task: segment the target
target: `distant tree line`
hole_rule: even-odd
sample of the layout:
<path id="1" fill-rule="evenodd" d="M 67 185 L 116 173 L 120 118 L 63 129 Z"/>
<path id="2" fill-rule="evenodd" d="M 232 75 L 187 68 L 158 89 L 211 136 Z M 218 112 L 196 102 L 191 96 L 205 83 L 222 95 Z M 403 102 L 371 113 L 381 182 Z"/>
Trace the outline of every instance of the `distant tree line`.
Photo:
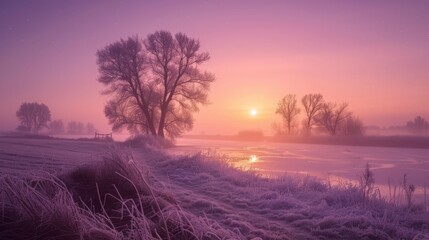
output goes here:
<path id="1" fill-rule="evenodd" d="M 281 116 L 282 122 L 273 124 L 274 129 L 278 135 L 289 135 L 301 133 L 305 135 L 310 135 L 314 128 L 319 131 L 325 132 L 331 135 L 362 135 L 365 129 L 362 121 L 350 112 L 348 103 L 339 103 L 326 101 L 322 94 L 306 94 L 298 101 L 295 95 L 291 94 L 287 94 L 279 101 L 275 112 Z M 422 136 L 429 135 L 429 124 L 427 120 L 420 116 L 416 116 L 412 121 L 408 121 L 405 125 L 395 127 L 396 130 L 408 131 L 411 135 L 420 135 Z M 304 116 L 300 125 L 299 123 L 299 117 L 302 112 Z"/>
<path id="2" fill-rule="evenodd" d="M 429 124 L 423 117 L 419 116 L 418 115 L 415 119 L 406 123 L 406 128 L 411 134 L 418 135 L 428 135 L 429 133 Z"/>
<path id="3" fill-rule="evenodd" d="M 51 121 L 51 113 L 47 105 L 42 103 L 40 104 L 36 102 L 31 103 L 23 102 L 16 113 L 16 115 L 21 123 L 17 128 L 18 131 L 37 133 L 44 128 L 48 129 L 50 133 L 55 134 L 61 134 L 65 133 L 72 134 L 93 134 L 96 130 L 95 125 L 89 122 L 85 124 L 81 122 L 72 121 L 68 122 L 67 127 L 65 125 L 62 120 L 55 120 Z"/>
<path id="4" fill-rule="evenodd" d="M 363 125 L 361 120 L 353 116 L 349 110 L 349 106 L 346 102 L 340 103 L 325 101 L 325 100 L 322 94 L 306 94 L 301 98 L 300 105 L 294 94 L 286 94 L 278 103 L 275 113 L 280 115 L 282 119 L 282 123 L 275 123 L 273 126 L 277 134 L 288 134 L 286 135 L 296 134 L 300 132 L 305 135 L 310 135 L 314 128 L 326 132 L 331 135 L 336 135 L 340 133 L 346 135 L 362 135 L 364 130 Z M 300 125 L 298 117 L 302 111 L 304 116 L 301 123 Z"/>
<path id="5" fill-rule="evenodd" d="M 67 125 L 64 124 L 62 120 L 55 120 L 50 123 L 50 132 L 53 134 L 65 134 L 63 133 L 72 134 L 93 134 L 97 131 L 94 125 L 94 124 L 89 122 L 85 124 L 83 122 L 71 121 L 67 123 Z"/>

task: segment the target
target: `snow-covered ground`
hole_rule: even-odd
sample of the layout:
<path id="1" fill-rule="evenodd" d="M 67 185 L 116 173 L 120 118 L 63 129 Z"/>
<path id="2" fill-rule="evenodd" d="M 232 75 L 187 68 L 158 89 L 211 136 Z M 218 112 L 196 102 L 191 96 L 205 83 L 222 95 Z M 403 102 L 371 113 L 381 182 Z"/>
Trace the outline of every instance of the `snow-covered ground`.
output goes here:
<path id="1" fill-rule="evenodd" d="M 360 189 L 346 184 L 330 185 L 320 181 L 306 174 L 286 175 L 273 179 L 262 178 L 253 172 L 239 170 L 231 165 L 243 160 L 230 159 L 220 153 L 177 155 L 178 150 L 189 147 L 177 147 L 167 151 L 145 147 L 129 148 L 121 144 L 85 141 L 44 139 L 0 138 L 0 172 L 13 174 L 32 173 L 41 170 L 63 173 L 78 165 L 92 163 L 103 169 L 102 156 L 108 155 L 112 152 L 123 152 L 127 163 L 137 163 L 155 192 L 164 193 L 170 203 L 165 209 L 180 209 L 187 222 L 193 222 L 192 229 L 187 230 L 195 234 L 206 230 L 205 237 L 193 239 L 250 239 L 259 237 L 265 239 L 429 239 L 429 217 L 423 205 L 414 203 L 410 206 L 400 206 L 384 201 L 376 194 L 371 194 L 364 198 Z M 310 156 L 314 157 L 315 164 L 335 166 L 338 160 L 332 149 L 326 146 L 319 146 L 320 156 L 306 152 L 304 145 L 296 145 L 294 149 L 290 148 L 288 154 L 294 157 L 295 161 L 305 161 Z M 250 147 L 248 152 L 256 158 L 246 157 L 253 164 L 270 164 L 264 159 L 274 151 L 268 147 Z M 345 147 L 344 156 L 360 156 L 353 147 Z M 89 168 L 74 176 L 86 176 L 93 171 Z M 285 154 L 285 149 L 279 149 L 278 154 Z M 172 212 L 163 210 L 167 218 Z M 273 169 L 281 170 L 282 165 L 277 165 Z M 206 231 L 213 231 L 212 236 Z M 241 146 L 242 143 L 231 143 Z M 356 166 L 358 170 L 364 166 Z"/>

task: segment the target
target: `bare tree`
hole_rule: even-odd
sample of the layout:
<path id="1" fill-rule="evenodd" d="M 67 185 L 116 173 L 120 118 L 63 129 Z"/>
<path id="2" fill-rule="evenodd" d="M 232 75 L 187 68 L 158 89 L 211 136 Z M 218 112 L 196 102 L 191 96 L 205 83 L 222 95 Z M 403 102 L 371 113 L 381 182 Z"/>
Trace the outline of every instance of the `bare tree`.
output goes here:
<path id="1" fill-rule="evenodd" d="M 291 134 L 292 132 L 293 125 L 296 119 L 296 118 L 300 112 L 300 109 L 298 108 L 297 101 L 295 95 L 292 94 L 288 94 L 279 101 L 276 111 L 277 114 L 280 114 L 283 120 L 288 134 Z"/>
<path id="2" fill-rule="evenodd" d="M 49 127 L 51 133 L 56 134 L 60 134 L 65 132 L 65 126 L 62 120 L 54 120 L 50 122 Z"/>
<path id="3" fill-rule="evenodd" d="M 164 137 L 164 130 L 166 130 L 170 136 L 176 136 L 181 134 L 183 130 L 188 130 L 192 128 L 193 122 L 191 113 L 198 110 L 198 104 L 203 104 L 207 103 L 207 94 L 210 83 L 214 81 L 214 76 L 207 72 L 201 72 L 198 66 L 210 59 L 208 52 L 199 53 L 200 45 L 199 41 L 188 37 L 182 33 L 177 33 L 174 37 L 168 32 L 162 30 L 148 36 L 144 43 L 147 51 L 152 72 L 156 81 L 160 83 L 161 91 L 160 114 L 158 128 L 158 136 Z"/>
<path id="4" fill-rule="evenodd" d="M 44 104 L 40 104 L 36 102 L 31 103 L 22 103 L 19 109 L 16 113 L 16 116 L 20 119 L 21 124 L 18 128 L 18 130 L 30 131 L 36 133 L 41 129 L 45 127 L 48 127 L 48 123 L 51 119 L 51 114 L 49 108 Z"/>
<path id="5" fill-rule="evenodd" d="M 205 52 L 200 52 L 200 44 L 198 40 L 189 37 L 182 33 L 178 33 L 173 36 L 169 31 L 157 31 L 142 41 L 137 37 L 131 37 L 126 40 L 121 40 L 106 47 L 97 52 L 100 76 L 98 80 L 107 87 L 105 94 L 113 95 L 113 99 L 109 101 L 105 108 L 105 113 L 115 131 L 124 127 L 133 132 L 141 132 L 162 137 L 166 135 L 173 138 L 192 128 L 193 124 L 192 113 L 199 110 L 198 105 L 207 103 L 207 96 L 210 84 L 214 79 L 214 74 L 203 72 L 198 68 L 201 64 L 209 60 L 209 54 Z"/>
<path id="6" fill-rule="evenodd" d="M 358 118 L 353 116 L 348 116 L 340 125 L 340 130 L 341 134 L 351 136 L 359 136 L 364 134 L 364 126 L 362 121 Z"/>
<path id="7" fill-rule="evenodd" d="M 148 84 L 147 73 L 148 64 L 146 54 L 142 48 L 142 44 L 138 37 L 131 37 L 126 40 L 121 40 L 105 47 L 104 49 L 97 51 L 97 62 L 100 74 L 98 81 L 102 83 L 107 87 L 103 94 L 111 94 L 113 97 L 107 104 L 105 108 L 105 114 L 114 130 L 117 130 L 126 127 L 131 131 L 147 131 L 156 136 L 155 126 L 153 121 L 154 113 L 152 110 L 157 99 L 152 99 L 155 88 Z"/>
<path id="8" fill-rule="evenodd" d="M 304 121 L 304 129 L 308 132 L 306 133 L 310 133 L 311 129 L 314 124 L 314 118 L 322 108 L 323 106 L 323 101 L 324 103 L 323 96 L 320 94 L 306 94 L 306 95 L 302 97 L 301 102 L 303 106 L 306 115 L 306 119 Z"/>
<path id="9" fill-rule="evenodd" d="M 422 135 L 426 135 L 429 131 L 429 124 L 423 117 L 419 116 L 418 116 L 412 121 L 407 122 L 406 126 L 409 132 L 413 133 L 411 134 Z"/>
<path id="10" fill-rule="evenodd" d="M 319 126 L 324 128 L 330 135 L 336 135 L 338 128 L 343 121 L 348 118 L 351 114 L 348 110 L 348 105 L 347 103 L 343 103 L 338 105 L 337 103 L 324 103 L 322 108 L 316 116 L 315 121 Z"/>
<path id="11" fill-rule="evenodd" d="M 82 122 L 70 121 L 67 125 L 67 132 L 70 134 L 80 134 L 84 133 L 85 126 Z"/>

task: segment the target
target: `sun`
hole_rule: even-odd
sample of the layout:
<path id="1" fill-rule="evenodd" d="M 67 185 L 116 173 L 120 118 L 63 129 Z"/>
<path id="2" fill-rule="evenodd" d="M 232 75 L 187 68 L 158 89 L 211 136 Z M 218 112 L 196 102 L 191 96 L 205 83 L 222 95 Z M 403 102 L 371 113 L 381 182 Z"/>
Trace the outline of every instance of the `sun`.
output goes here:
<path id="1" fill-rule="evenodd" d="M 258 161 L 258 157 L 255 155 L 251 155 L 249 158 L 250 163 L 254 163 Z"/>
<path id="2" fill-rule="evenodd" d="M 249 113 L 250 113 L 251 116 L 256 116 L 258 112 L 257 111 L 256 109 L 251 109 Z"/>

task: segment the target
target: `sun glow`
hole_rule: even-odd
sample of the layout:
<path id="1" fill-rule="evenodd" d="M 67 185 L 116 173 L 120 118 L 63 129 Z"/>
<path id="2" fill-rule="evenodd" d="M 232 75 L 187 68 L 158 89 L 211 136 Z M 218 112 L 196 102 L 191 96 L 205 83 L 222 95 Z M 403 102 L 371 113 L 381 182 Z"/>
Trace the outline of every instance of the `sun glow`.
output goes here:
<path id="1" fill-rule="evenodd" d="M 256 116 L 258 112 L 257 111 L 256 109 L 251 109 L 249 113 L 250 113 L 251 116 Z"/>
<path id="2" fill-rule="evenodd" d="M 258 157 L 256 155 L 252 155 L 249 157 L 249 161 L 252 163 L 257 162 L 258 161 Z"/>

